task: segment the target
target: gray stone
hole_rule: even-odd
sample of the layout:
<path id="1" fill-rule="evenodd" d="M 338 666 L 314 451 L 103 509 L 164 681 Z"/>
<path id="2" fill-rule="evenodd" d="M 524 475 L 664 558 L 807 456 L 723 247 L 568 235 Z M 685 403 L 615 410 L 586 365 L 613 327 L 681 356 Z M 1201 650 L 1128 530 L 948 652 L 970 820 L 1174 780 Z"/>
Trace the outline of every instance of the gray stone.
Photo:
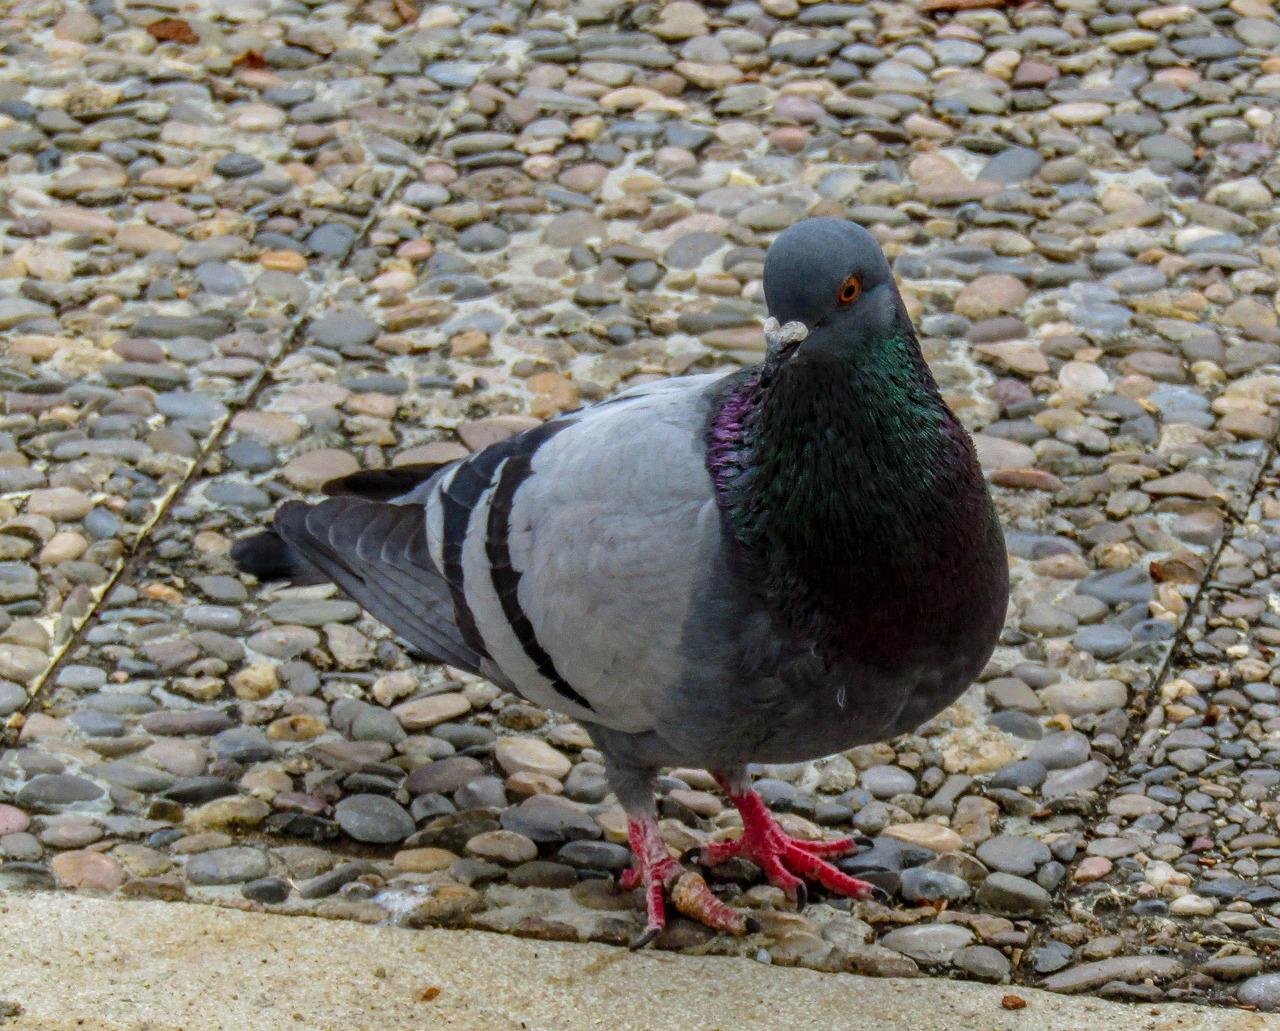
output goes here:
<path id="1" fill-rule="evenodd" d="M 1273 973 L 1252 977 L 1242 983 L 1237 990 L 1237 1000 L 1244 1005 L 1256 1006 L 1260 1011 L 1269 1012 L 1280 1010 L 1280 974 Z"/>
<path id="2" fill-rule="evenodd" d="M 1051 853 L 1047 845 L 1038 839 L 1025 836 L 1004 834 L 988 839 L 977 848 L 977 858 L 991 869 L 1007 873 L 1029 876 L 1034 873 L 1037 867 L 1051 859 Z"/>
<path id="3" fill-rule="evenodd" d="M 250 763 L 268 760 L 276 756 L 275 747 L 266 737 L 261 729 L 254 727 L 233 727 L 217 734 L 209 742 L 210 749 L 216 757 L 242 763 Z"/>
<path id="4" fill-rule="evenodd" d="M 0 717 L 6 717 L 22 708 L 26 704 L 27 695 L 24 689 L 12 682 L 0 680 Z"/>
<path id="5" fill-rule="evenodd" d="M 40 774 L 34 777 L 18 791 L 16 799 L 21 806 L 54 807 L 94 801 L 104 796 L 104 789 L 89 779 L 69 774 Z"/>
<path id="6" fill-rule="evenodd" d="M 1035 149 L 1018 146 L 1009 148 L 993 156 L 979 174 L 978 179 L 988 180 L 1010 184 L 1022 182 L 1031 177 L 1044 165 L 1044 159 Z"/>
<path id="7" fill-rule="evenodd" d="M 324 316 L 310 324 L 307 331 L 310 338 L 320 345 L 340 350 L 344 348 L 369 344 L 382 329 L 375 320 L 359 312 L 338 312 Z"/>
<path id="8" fill-rule="evenodd" d="M 322 626 L 327 623 L 343 623 L 355 621 L 363 610 L 354 602 L 343 599 L 289 599 L 274 603 L 266 608 L 264 615 L 276 623 L 294 624 L 306 627 Z"/>
<path id="9" fill-rule="evenodd" d="M 369 794 L 356 794 L 343 799 L 335 808 L 335 819 L 345 832 L 356 840 L 369 843 L 392 843 L 402 841 L 415 831 L 415 821 L 404 808 L 391 799 L 381 795 Z"/>
<path id="10" fill-rule="evenodd" d="M 357 234 L 353 228 L 343 223 L 325 223 L 311 232 L 307 238 L 307 245 L 316 252 L 327 257 L 342 258 L 355 242 Z"/>
<path id="11" fill-rule="evenodd" d="M 1113 659 L 1120 655 L 1133 644 L 1132 634 L 1123 627 L 1106 624 L 1082 627 L 1074 636 L 1072 642 L 1073 646 L 1103 659 Z"/>
<path id="12" fill-rule="evenodd" d="M 266 905 L 276 905 L 285 902 L 291 893 L 292 887 L 289 881 L 279 877 L 263 877 L 244 884 L 241 890 L 243 896 L 248 899 Z"/>
<path id="13" fill-rule="evenodd" d="M 880 939 L 879 944 L 908 956 L 920 963 L 928 965 L 940 965 L 948 962 L 956 951 L 970 944 L 974 936 L 973 930 L 956 924 L 926 923 L 897 928 L 887 933 Z"/>
<path id="14" fill-rule="evenodd" d="M 979 905 L 999 915 L 1014 917 L 1031 917 L 1040 915 L 1048 911 L 1051 905 L 1051 898 L 1047 891 L 1034 882 L 1012 874 L 997 872 L 988 876 L 979 889 L 976 900 Z"/>
<path id="15" fill-rule="evenodd" d="M 46 304 L 21 298 L 0 298 L 0 331 L 12 329 L 25 323 L 53 316 L 55 311 Z"/>
<path id="16" fill-rule="evenodd" d="M 1056 771 L 1049 776 L 1041 788 L 1041 794 L 1047 800 L 1093 790 L 1105 782 L 1109 774 L 1108 766 L 1099 760 L 1091 760 L 1074 768 Z"/>
<path id="17" fill-rule="evenodd" d="M 237 846 L 210 850 L 192 855 L 188 858 L 185 869 L 186 878 L 194 885 L 223 885 L 241 883 L 264 877 L 269 873 L 270 865 L 268 857 L 264 851 L 256 848 Z"/>
<path id="18" fill-rule="evenodd" d="M 1152 955 L 1148 956 L 1120 956 L 1079 965 L 1047 977 L 1039 986 L 1044 989 L 1068 994 L 1096 989 L 1109 982 L 1116 981 L 1129 983 L 1147 980 L 1163 981 L 1181 976 L 1185 970 L 1183 963 L 1176 958 Z M 1280 983 L 1280 975 L 1273 975 L 1276 979 Z"/>
<path id="19" fill-rule="evenodd" d="M 871 766 L 859 774 L 859 784 L 877 798 L 886 799 L 896 795 L 913 793 L 916 789 L 916 781 L 912 775 L 899 767 L 888 765 Z"/>
<path id="20" fill-rule="evenodd" d="M 968 883 L 960 877 L 924 867 L 915 867 L 902 871 L 900 892 L 903 898 L 910 902 L 935 902 L 941 899 L 959 901 L 968 897 L 972 892 Z"/>
<path id="21" fill-rule="evenodd" d="M 1011 973 L 1011 964 L 1009 959 L 997 949 L 984 945 L 971 945 L 958 950 L 951 956 L 951 963 L 958 969 L 980 980 L 995 982 L 1003 981 Z"/>
<path id="22" fill-rule="evenodd" d="M 1014 789 L 1025 787 L 1033 789 L 1039 788 L 1044 782 L 1047 776 L 1046 766 L 1035 758 L 1010 763 L 992 775 L 990 785 L 995 788 Z"/>
<path id="23" fill-rule="evenodd" d="M 363 875 L 377 873 L 376 867 L 372 863 L 362 860 L 357 860 L 341 864 L 326 872 L 320 874 L 300 889 L 299 894 L 302 898 L 311 899 L 326 898 L 336 893 L 341 887 Z"/>
<path id="24" fill-rule="evenodd" d="M 1031 748 L 1028 757 L 1039 762 L 1049 771 L 1073 768 L 1088 760 L 1091 750 L 1089 739 L 1078 731 L 1061 731 L 1049 735 L 1034 743 Z"/>

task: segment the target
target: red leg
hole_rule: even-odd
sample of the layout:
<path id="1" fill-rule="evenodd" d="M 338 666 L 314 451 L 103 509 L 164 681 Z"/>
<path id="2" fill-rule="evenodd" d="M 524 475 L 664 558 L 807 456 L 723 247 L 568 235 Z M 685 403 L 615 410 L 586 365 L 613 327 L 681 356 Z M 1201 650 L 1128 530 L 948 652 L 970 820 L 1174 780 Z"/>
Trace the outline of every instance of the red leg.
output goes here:
<path id="1" fill-rule="evenodd" d="M 666 926 L 665 899 L 668 894 L 678 910 L 691 918 L 715 929 L 735 934 L 744 934 L 752 928 L 745 915 L 727 906 L 713 894 L 701 876 L 686 869 L 671 856 L 652 813 L 639 817 L 629 817 L 628 834 L 636 865 L 623 873 L 621 883 L 624 888 L 644 887 L 647 915 L 646 931 L 632 948 L 640 948 L 652 941 Z"/>
<path id="2" fill-rule="evenodd" d="M 803 880 L 814 880 L 833 892 L 858 899 L 884 896 L 883 889 L 847 875 L 819 857 L 849 854 L 858 848 L 852 839 L 812 842 L 794 838 L 784 833 L 758 794 L 747 786 L 716 775 L 717 781 L 742 815 L 744 829 L 742 836 L 732 841 L 712 843 L 702 850 L 701 863 L 708 866 L 716 865 L 736 856 L 741 856 L 759 865 L 769 881 L 802 906 L 807 896 Z"/>

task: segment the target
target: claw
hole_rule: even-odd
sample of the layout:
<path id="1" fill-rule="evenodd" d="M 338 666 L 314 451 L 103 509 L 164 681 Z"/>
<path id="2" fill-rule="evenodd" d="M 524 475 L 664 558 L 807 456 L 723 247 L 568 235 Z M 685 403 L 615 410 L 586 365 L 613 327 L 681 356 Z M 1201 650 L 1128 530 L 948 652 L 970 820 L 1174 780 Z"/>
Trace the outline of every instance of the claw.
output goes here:
<path id="1" fill-rule="evenodd" d="M 887 903 L 890 899 L 890 895 L 886 890 L 881 887 L 876 885 L 872 885 L 872 889 L 868 896 L 878 902 Z"/>
<path id="2" fill-rule="evenodd" d="M 746 933 L 747 919 L 744 914 L 728 906 L 713 894 L 702 876 L 687 869 L 673 859 L 653 817 L 630 819 L 628 830 L 636 865 L 623 872 L 620 882 L 624 888 L 643 886 L 648 917 L 646 931 L 631 948 L 637 950 L 649 945 L 666 926 L 665 902 L 668 898 L 679 912 L 716 930 L 739 935 Z"/>
<path id="3" fill-rule="evenodd" d="M 869 849 L 873 848 L 875 844 L 873 840 L 866 836 L 856 836 L 851 840 L 861 849 Z"/>
<path id="4" fill-rule="evenodd" d="M 746 916 L 726 905 L 711 892 L 704 878 L 690 871 L 685 871 L 679 877 L 670 893 L 671 901 L 681 913 L 714 929 L 737 935 L 745 934 L 746 929 Z"/>
<path id="5" fill-rule="evenodd" d="M 816 881 L 829 891 L 858 899 L 872 898 L 879 889 L 869 883 L 847 875 L 823 858 L 845 855 L 861 847 L 863 839 L 846 838 L 834 841 L 810 841 L 793 838 L 785 834 L 758 794 L 750 790 L 735 789 L 735 785 L 721 778 L 721 783 L 743 818 L 743 834 L 736 840 L 712 843 L 702 850 L 702 864 L 712 866 L 737 856 L 750 859 L 760 867 L 771 884 L 781 889 L 796 902 L 797 911 L 803 910 L 809 898 L 804 880 Z"/>

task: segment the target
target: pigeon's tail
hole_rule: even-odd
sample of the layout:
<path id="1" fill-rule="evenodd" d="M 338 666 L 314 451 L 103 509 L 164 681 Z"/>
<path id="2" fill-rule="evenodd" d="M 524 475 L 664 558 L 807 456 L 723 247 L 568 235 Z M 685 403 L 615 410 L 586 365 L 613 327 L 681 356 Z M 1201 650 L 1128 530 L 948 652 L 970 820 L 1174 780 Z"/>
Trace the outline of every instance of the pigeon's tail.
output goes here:
<path id="1" fill-rule="evenodd" d="M 295 585 L 310 585 L 330 582 L 330 578 L 282 539 L 276 532 L 269 530 L 236 541 L 231 547 L 231 557 L 240 571 L 254 575 L 262 582 L 286 580 Z"/>

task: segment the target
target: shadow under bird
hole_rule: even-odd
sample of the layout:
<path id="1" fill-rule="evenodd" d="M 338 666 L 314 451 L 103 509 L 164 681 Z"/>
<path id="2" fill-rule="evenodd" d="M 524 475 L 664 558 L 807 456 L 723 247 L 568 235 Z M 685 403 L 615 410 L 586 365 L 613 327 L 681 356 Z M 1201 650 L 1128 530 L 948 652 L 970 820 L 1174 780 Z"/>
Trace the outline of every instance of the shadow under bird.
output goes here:
<path id="1" fill-rule="evenodd" d="M 869 231 L 843 219 L 811 218 L 782 231 L 768 251 L 764 272 L 767 354 L 761 364 L 732 374 L 687 376 L 643 385 L 449 463 L 356 473 L 326 485 L 326 501 L 281 505 L 269 531 L 238 541 L 232 553 L 240 568 L 263 579 L 333 583 L 418 650 L 581 722 L 604 756 L 611 786 L 627 815 L 635 864 L 622 883 L 645 888 L 648 942 L 666 925 L 665 901 L 712 928 L 744 934 L 753 922 L 714 896 L 703 878 L 672 856 L 658 829 L 652 787 L 660 766 L 708 768 L 743 817 L 740 838 L 705 845 L 696 860 L 707 867 L 740 855 L 802 906 L 808 880 L 855 899 L 880 893 L 827 861 L 858 849 L 855 839 L 805 841 L 785 834 L 749 782 L 747 764 L 806 761 L 910 731 L 950 704 L 980 672 L 994 648 L 1008 603 L 1008 569 L 1002 533 L 969 436 L 939 395 L 883 252 Z"/>

